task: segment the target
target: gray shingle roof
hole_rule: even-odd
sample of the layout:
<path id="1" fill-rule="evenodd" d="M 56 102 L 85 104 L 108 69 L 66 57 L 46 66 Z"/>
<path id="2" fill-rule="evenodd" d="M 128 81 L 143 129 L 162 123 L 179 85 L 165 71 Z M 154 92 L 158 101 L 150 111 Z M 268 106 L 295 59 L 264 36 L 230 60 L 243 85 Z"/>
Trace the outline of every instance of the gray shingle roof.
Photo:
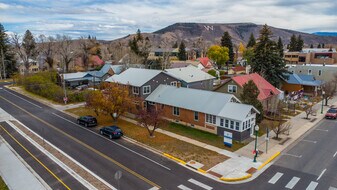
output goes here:
<path id="1" fill-rule="evenodd" d="M 165 72 L 174 77 L 184 81 L 188 83 L 206 80 L 212 79 L 216 79 L 213 76 L 191 65 L 186 67 L 180 68 L 166 69 Z"/>
<path id="2" fill-rule="evenodd" d="M 222 117 L 231 118 L 237 120 L 243 120 L 250 111 L 251 109 L 255 109 L 253 106 L 239 103 L 234 103 L 230 101 L 233 99 L 239 101 L 234 95 L 230 94 L 221 93 L 210 91 L 186 88 L 179 88 L 172 86 L 164 85 L 160 85 L 146 98 L 146 102 L 147 101 L 158 103 L 200 112 L 208 114 L 216 115 Z"/>
<path id="3" fill-rule="evenodd" d="M 118 75 L 114 75 L 105 80 L 107 81 L 105 82 L 114 82 L 127 85 L 127 84 L 133 86 L 140 87 L 150 80 L 151 79 L 160 73 L 162 72 L 159 70 L 142 69 L 136 68 L 130 68 Z"/>

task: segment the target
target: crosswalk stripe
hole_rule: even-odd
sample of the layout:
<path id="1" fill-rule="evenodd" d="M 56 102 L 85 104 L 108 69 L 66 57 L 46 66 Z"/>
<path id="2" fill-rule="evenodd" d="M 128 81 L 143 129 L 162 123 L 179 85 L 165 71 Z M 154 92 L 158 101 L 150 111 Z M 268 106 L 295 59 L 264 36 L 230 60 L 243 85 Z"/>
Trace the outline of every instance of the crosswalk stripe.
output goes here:
<path id="1" fill-rule="evenodd" d="M 337 188 L 330 186 L 328 190 L 337 190 Z"/>
<path id="2" fill-rule="evenodd" d="M 213 188 L 196 180 L 192 179 L 187 180 L 191 183 L 192 183 L 203 188 L 207 190 L 212 190 Z"/>
<path id="3" fill-rule="evenodd" d="M 297 183 L 297 182 L 301 179 L 297 177 L 293 177 L 288 183 L 285 187 L 289 189 L 292 189 Z"/>
<path id="4" fill-rule="evenodd" d="M 159 190 L 159 188 L 157 187 L 153 187 L 148 190 Z"/>
<path id="5" fill-rule="evenodd" d="M 268 183 L 275 184 L 283 175 L 283 173 L 277 172 L 268 182 Z"/>
<path id="6" fill-rule="evenodd" d="M 183 185 L 179 185 L 178 188 L 184 190 L 193 190 Z"/>
<path id="7" fill-rule="evenodd" d="M 315 190 L 316 186 L 317 188 L 318 183 L 316 182 L 311 181 L 311 182 L 307 188 L 305 189 L 308 190 Z"/>

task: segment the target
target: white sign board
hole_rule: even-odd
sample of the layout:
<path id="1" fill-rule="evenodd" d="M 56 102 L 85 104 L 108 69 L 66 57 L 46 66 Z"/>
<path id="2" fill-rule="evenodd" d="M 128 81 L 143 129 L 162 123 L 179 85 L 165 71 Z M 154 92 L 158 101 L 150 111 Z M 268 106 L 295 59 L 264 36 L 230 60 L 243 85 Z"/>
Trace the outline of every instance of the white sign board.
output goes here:
<path id="1" fill-rule="evenodd" d="M 224 145 L 230 147 L 232 146 L 232 142 L 233 134 L 230 132 L 224 131 Z"/>

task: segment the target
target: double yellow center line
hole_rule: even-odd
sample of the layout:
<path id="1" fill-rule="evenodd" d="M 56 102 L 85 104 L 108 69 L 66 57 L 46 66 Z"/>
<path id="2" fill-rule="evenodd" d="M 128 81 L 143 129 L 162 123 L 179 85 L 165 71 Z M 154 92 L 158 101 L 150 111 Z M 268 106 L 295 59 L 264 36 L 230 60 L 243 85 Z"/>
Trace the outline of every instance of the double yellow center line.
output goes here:
<path id="1" fill-rule="evenodd" d="M 1 96 L 0 97 L 1 98 L 27 114 L 39 121 L 43 123 L 49 127 L 57 131 L 65 136 L 69 138 L 88 149 L 104 158 L 120 167 L 126 171 L 140 179 L 149 184 L 152 186 L 157 187 L 158 189 L 162 188 L 160 186 L 146 178 L 132 170 L 115 160 L 111 158 L 105 154 L 99 151 L 85 143 L 74 137 L 68 134 L 49 123 L 32 114 L 28 111 L 20 107 L 9 100 Z"/>
<path id="2" fill-rule="evenodd" d="M 67 189 L 70 190 L 70 188 L 55 174 L 46 166 L 37 158 L 25 147 L 14 137 L 1 125 L 0 126 L 1 128 L 21 147 L 35 160 L 44 168 L 55 178 Z"/>

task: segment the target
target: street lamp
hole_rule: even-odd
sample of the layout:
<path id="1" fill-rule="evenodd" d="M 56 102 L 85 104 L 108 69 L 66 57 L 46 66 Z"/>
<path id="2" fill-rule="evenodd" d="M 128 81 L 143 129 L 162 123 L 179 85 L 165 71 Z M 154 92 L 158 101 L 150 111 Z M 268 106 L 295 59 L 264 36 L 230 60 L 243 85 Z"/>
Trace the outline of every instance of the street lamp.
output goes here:
<path id="1" fill-rule="evenodd" d="M 324 99 L 325 91 L 322 91 L 322 101 L 321 110 L 321 114 L 323 114 L 323 109 Z"/>
<path id="2" fill-rule="evenodd" d="M 255 137 L 256 135 L 255 142 L 255 153 L 253 162 L 256 162 L 256 159 L 258 155 L 257 146 L 257 142 L 258 136 L 259 126 L 257 125 L 256 124 L 254 128 L 255 132 Z"/>

